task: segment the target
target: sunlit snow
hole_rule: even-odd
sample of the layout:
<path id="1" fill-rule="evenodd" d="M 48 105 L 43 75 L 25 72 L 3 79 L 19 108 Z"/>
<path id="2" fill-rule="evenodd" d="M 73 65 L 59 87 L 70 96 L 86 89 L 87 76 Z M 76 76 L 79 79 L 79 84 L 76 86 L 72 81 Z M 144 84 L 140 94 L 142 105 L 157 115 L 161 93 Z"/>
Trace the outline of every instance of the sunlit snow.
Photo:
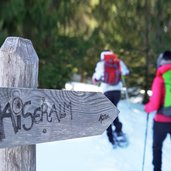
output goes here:
<path id="1" fill-rule="evenodd" d="M 124 99 L 119 102 L 118 108 L 120 111 L 119 117 L 123 124 L 123 130 L 127 135 L 129 139 L 129 146 L 125 148 L 119 148 L 113 149 L 110 143 L 109 143 L 105 131 L 102 135 L 90 137 L 76 139 L 60 141 L 48 143 L 40 144 L 37 145 L 37 171 L 142 171 L 142 165 L 144 145 L 145 132 L 146 124 L 146 114 L 143 109 L 144 108 L 142 104 L 138 103 L 138 100 L 139 97 L 128 100 Z M 144 171 L 153 171 L 152 162 L 152 127 L 154 112 L 150 116 L 148 124 L 148 131 L 146 149 L 146 155 L 144 167 Z M 165 141 L 163 147 L 163 171 L 171 171 L 171 138 L 169 135 Z"/>

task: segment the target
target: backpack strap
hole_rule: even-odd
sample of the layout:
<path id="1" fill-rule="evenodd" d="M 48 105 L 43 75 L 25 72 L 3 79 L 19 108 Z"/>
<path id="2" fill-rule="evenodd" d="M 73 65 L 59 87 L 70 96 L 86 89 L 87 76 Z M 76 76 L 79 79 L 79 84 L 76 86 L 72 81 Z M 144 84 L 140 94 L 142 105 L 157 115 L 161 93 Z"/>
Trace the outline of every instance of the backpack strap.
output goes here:
<path id="1" fill-rule="evenodd" d="M 166 72 L 165 72 L 162 77 L 163 77 L 164 81 L 165 91 L 164 103 L 163 107 L 162 107 L 157 111 L 160 113 L 164 115 L 170 116 L 171 118 L 171 70 L 170 70 Z"/>

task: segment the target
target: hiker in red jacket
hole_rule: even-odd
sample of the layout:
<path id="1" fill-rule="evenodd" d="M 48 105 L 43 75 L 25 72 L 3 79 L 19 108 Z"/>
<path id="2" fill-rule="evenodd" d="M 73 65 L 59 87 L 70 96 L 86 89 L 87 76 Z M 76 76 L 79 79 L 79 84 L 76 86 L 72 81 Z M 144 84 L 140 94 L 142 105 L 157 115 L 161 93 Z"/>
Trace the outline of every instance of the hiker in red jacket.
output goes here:
<path id="1" fill-rule="evenodd" d="M 165 52 L 159 55 L 157 62 L 157 72 L 152 84 L 152 97 L 151 95 L 150 100 L 145 106 L 145 111 L 149 114 L 150 112 L 157 111 L 154 118 L 153 131 L 153 161 L 154 171 L 161 171 L 162 165 L 162 150 L 163 142 L 168 134 L 170 134 L 171 136 L 171 52 L 169 51 L 165 51 Z"/>
<path id="2" fill-rule="evenodd" d="M 129 71 L 123 61 L 122 61 L 118 58 L 116 54 L 109 50 L 105 50 L 107 51 L 102 51 L 100 55 L 100 60 L 97 64 L 95 69 L 95 73 L 93 75 L 92 79 L 93 83 L 100 82 L 100 87 L 102 91 L 109 100 L 110 100 L 116 107 L 121 97 L 122 84 L 121 75 L 128 75 Z M 122 124 L 118 116 L 113 122 L 107 129 L 107 135 L 110 143 L 112 144 L 113 148 L 117 148 L 117 145 L 121 147 L 125 146 L 128 144 L 126 136 L 123 132 Z M 113 131 L 113 127 L 114 125 L 115 129 Z"/>

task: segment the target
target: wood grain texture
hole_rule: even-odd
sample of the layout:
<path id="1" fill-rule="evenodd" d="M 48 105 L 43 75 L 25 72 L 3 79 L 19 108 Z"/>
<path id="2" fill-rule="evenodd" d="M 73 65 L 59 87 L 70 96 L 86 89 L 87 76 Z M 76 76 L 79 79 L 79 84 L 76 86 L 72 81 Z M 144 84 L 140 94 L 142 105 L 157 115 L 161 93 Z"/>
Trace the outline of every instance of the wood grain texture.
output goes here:
<path id="1" fill-rule="evenodd" d="M 117 109 L 102 93 L 92 92 L 84 92 L 60 90 L 37 89 L 23 88 L 0 88 L 0 102 L 1 107 L 0 114 L 0 148 L 11 146 L 30 144 L 34 144 L 59 140 L 89 136 L 98 135 L 103 133 L 106 129 L 113 121 L 116 117 L 118 113 Z"/>
<path id="2" fill-rule="evenodd" d="M 30 40 L 25 39 L 18 37 L 8 37 L 5 41 L 0 50 L 0 86 L 3 87 L 29 87 L 36 88 L 38 84 L 38 57 L 34 49 Z M 36 169 L 36 146 L 34 145 L 27 145 L 23 146 L 19 146 L 14 148 L 8 148 L 0 149 L 0 171 L 35 171 Z M 4 118 L 3 123 L 6 119 L 8 123 L 9 122 L 9 118 Z M 4 124 L 4 129 L 9 126 L 10 127 L 9 125 Z M 9 141 L 15 141 L 14 137 Z M 4 97 L 7 97 L 4 93 Z M 9 112 L 8 110 L 7 113 Z"/>

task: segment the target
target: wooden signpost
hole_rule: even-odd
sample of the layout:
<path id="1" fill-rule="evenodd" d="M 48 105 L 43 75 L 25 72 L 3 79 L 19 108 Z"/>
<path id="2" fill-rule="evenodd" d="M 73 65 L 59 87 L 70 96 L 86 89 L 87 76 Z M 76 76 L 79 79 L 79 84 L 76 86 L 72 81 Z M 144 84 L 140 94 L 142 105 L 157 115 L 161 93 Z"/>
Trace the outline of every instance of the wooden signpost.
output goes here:
<path id="1" fill-rule="evenodd" d="M 59 140 L 82 137 L 102 134 L 109 125 L 115 118 L 117 111 L 114 107 L 106 98 L 103 94 L 94 92 L 80 92 L 61 90 L 52 90 L 24 88 L 0 88 L 0 100 L 1 104 L 0 115 L 0 147 L 9 147 L 18 145 L 33 144 L 44 142 Z"/>
<path id="2" fill-rule="evenodd" d="M 0 171 L 36 171 L 36 159 L 35 154 L 36 149 L 35 144 L 40 143 L 89 136 L 102 134 L 117 116 L 118 112 L 117 108 L 101 93 L 97 92 L 71 91 L 63 90 L 37 89 L 38 79 L 38 57 L 32 45 L 31 41 L 18 37 L 8 37 L 0 49 L 0 128 Z"/>

